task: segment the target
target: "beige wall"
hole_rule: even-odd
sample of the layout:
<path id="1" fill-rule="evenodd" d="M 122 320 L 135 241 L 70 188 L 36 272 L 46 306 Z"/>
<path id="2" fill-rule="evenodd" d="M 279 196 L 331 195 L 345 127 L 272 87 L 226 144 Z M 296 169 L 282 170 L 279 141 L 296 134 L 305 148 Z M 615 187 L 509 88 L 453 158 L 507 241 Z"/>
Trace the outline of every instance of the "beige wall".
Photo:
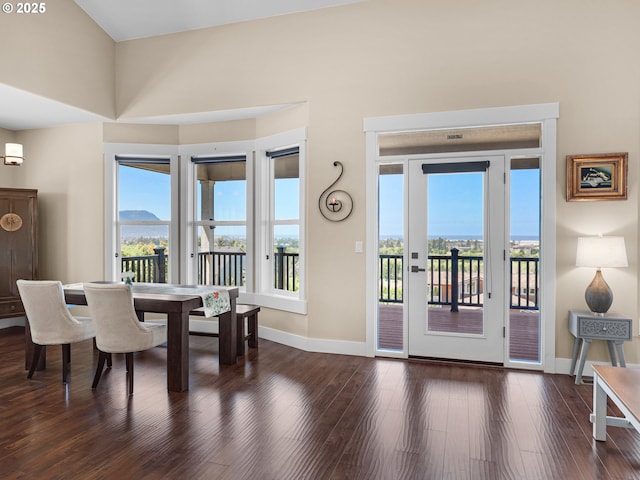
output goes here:
<path id="1" fill-rule="evenodd" d="M 114 90 L 115 72 L 115 42 L 95 24 L 73 0 L 54 0 L 46 3 L 46 12 L 41 14 L 0 14 L 0 30 L 3 40 L 0 44 L 0 56 L 3 65 L 0 71 L 0 83 L 68 104 L 110 118 L 115 118 L 115 94 Z"/>
<path id="2" fill-rule="evenodd" d="M 103 127 L 103 137 L 105 143 L 129 143 L 156 144 L 177 145 L 179 137 L 179 127 L 172 125 L 150 125 L 105 123 Z"/>
<path id="3" fill-rule="evenodd" d="M 39 247 L 40 279 L 58 279 L 66 283 L 104 278 L 103 192 L 104 188 L 102 141 L 102 124 L 90 124 L 23 131 L 17 133 L 17 140 L 25 145 L 25 163 L 15 170 L 15 187 L 38 189 Z"/>
<path id="4" fill-rule="evenodd" d="M 559 102 L 557 178 L 557 357 L 570 358 L 572 340 L 566 328 L 568 308 L 585 308 L 583 293 L 594 272 L 574 267 L 576 236 L 586 234 L 618 234 L 626 236 L 630 268 L 604 273 L 615 293 L 614 310 L 634 318 L 634 334 L 638 334 L 638 161 L 640 149 L 640 65 L 638 59 L 640 4 L 626 0 L 599 2 L 541 0 L 537 2 L 454 0 L 371 0 L 358 4 L 197 31 L 116 44 L 116 113 L 123 118 L 208 111 L 301 102 L 301 106 L 267 119 L 230 125 L 179 127 L 179 143 L 235 140 L 252 133 L 260 137 L 294 124 L 308 126 L 308 317 L 265 312 L 264 324 L 314 338 L 363 341 L 365 337 L 365 258 L 354 252 L 354 241 L 365 239 L 365 159 L 363 121 L 365 117 L 553 102 Z M 44 196 L 55 216 L 48 225 L 56 241 L 43 245 L 47 265 L 45 272 L 71 281 L 99 276 L 103 268 L 87 247 L 70 250 L 65 241 L 75 233 L 81 219 L 95 224 L 96 230 L 83 229 L 95 246 L 101 244 L 102 190 L 99 154 L 101 135 L 91 126 L 21 134 L 28 149 L 37 148 L 37 165 L 23 168 L 23 185 L 51 189 L 59 195 Z M 629 151 L 629 200 L 615 202 L 565 203 L 565 154 Z M 317 198 L 337 174 L 331 164 L 337 159 L 346 166 L 341 186 L 352 193 L 356 205 L 352 216 L 344 223 L 327 223 L 316 210 Z M 50 152 L 49 143 L 60 149 L 75 128 L 88 129 L 73 158 Z M 629 362 L 640 363 L 637 337 L 624 347 Z M 105 125 L 105 137 L 112 141 L 128 137 L 129 133 Z M 68 86 L 35 85 L 20 77 L 26 88 L 54 89 L 60 98 Z M 348 288 L 335 288 L 338 271 L 349 272 Z M 62 30 L 76 20 L 56 17 Z M 593 347 L 600 359 L 607 359 L 604 347 Z M 110 50 L 99 43 L 96 57 Z M 65 175 L 89 184 L 75 185 Z M 99 60 L 85 60 L 90 67 Z M 85 176 L 75 174 L 80 166 Z"/>

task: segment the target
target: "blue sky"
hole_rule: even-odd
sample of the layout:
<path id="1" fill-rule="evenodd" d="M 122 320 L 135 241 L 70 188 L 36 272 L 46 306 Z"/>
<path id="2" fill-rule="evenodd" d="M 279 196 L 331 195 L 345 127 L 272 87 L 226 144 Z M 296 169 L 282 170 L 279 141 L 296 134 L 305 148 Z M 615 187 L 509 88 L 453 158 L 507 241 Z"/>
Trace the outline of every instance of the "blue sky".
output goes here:
<path id="1" fill-rule="evenodd" d="M 170 179 L 169 175 L 120 165 L 118 178 L 119 186 L 119 210 L 145 210 L 153 213 L 162 220 L 169 220 L 171 203 L 170 194 Z"/>
<path id="2" fill-rule="evenodd" d="M 428 228 L 430 237 L 475 236 L 481 237 L 482 231 L 482 190 L 481 174 L 429 175 L 428 201 L 430 207 Z M 539 170 L 514 170 L 510 172 L 512 193 L 510 222 L 512 236 L 537 238 L 539 233 Z M 379 225 L 381 237 L 402 236 L 402 194 L 403 190 L 402 175 L 381 175 L 380 180 L 380 220 Z"/>
<path id="3" fill-rule="evenodd" d="M 430 215 L 429 220 L 429 236 L 480 235 L 482 230 L 482 207 L 480 202 L 482 187 L 480 174 L 446 175 L 430 175 L 429 192 Z M 121 167 L 120 181 L 120 210 L 148 210 L 163 220 L 168 220 L 170 215 L 170 184 L 168 175 L 134 168 Z M 511 232 L 513 236 L 537 237 L 539 230 L 538 202 L 539 198 L 539 170 L 512 170 L 510 174 L 512 191 L 511 208 Z M 402 236 L 402 175 L 382 175 L 380 179 L 380 235 L 385 236 Z M 244 219 L 246 208 L 244 181 L 219 182 L 216 186 L 216 220 L 233 220 Z M 276 199 L 276 218 L 298 218 L 297 202 L 292 200 L 298 196 L 298 181 L 291 179 L 279 179 L 278 184 L 278 195 Z"/>
<path id="4" fill-rule="evenodd" d="M 170 177 L 166 174 L 128 167 L 120 167 L 119 176 L 119 210 L 146 210 L 153 213 L 162 220 L 170 220 Z M 246 194 L 244 181 L 228 181 L 217 183 L 215 187 L 215 220 L 244 220 L 246 216 Z M 276 180 L 276 192 L 275 207 L 277 219 L 284 219 L 299 218 L 298 201 L 293 201 L 299 194 L 298 179 L 285 178 Z"/>

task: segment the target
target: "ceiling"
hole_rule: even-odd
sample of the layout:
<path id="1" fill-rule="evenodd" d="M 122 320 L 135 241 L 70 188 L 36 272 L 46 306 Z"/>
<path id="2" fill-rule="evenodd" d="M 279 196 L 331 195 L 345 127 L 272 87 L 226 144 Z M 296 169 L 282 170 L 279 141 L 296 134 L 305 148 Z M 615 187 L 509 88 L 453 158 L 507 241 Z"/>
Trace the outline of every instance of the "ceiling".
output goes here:
<path id="1" fill-rule="evenodd" d="M 179 32 L 288 14 L 360 2 L 365 0 L 74 0 L 99 26 L 117 42 L 133 39 Z M 0 84 L 0 128 L 19 130 L 50 127 L 58 125 L 113 120 L 72 106 L 5 85 Z M 254 118 L 291 106 L 286 104 L 242 109 L 134 119 L 127 118 L 126 123 L 149 123 L 177 125 Z"/>
<path id="2" fill-rule="evenodd" d="M 294 13 L 359 2 L 364 0 L 74 0 L 107 34 L 117 42 L 127 40 L 173 33 Z"/>

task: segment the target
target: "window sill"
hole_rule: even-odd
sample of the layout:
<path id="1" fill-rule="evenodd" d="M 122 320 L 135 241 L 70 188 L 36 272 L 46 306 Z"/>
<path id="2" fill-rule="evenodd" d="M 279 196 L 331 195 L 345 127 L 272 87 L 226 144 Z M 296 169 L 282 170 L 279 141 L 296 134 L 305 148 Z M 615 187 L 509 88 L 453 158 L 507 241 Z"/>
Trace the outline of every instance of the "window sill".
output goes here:
<path id="1" fill-rule="evenodd" d="M 302 300 L 295 298 L 283 296 L 240 292 L 238 299 L 238 303 L 251 304 L 255 304 L 263 307 L 268 308 L 306 315 L 307 313 L 307 304 L 306 300 Z"/>

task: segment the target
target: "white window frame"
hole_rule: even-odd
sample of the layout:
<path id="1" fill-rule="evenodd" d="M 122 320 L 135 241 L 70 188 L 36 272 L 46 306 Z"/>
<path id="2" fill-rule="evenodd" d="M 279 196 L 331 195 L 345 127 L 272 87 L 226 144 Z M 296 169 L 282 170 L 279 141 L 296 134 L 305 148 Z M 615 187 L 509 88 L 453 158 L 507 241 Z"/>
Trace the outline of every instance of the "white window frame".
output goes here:
<path id="1" fill-rule="evenodd" d="M 173 251 L 179 251 L 179 255 L 169 255 L 169 276 L 166 281 L 173 283 L 194 284 L 197 279 L 197 242 L 194 225 L 196 220 L 194 168 L 191 160 L 191 156 L 245 154 L 247 162 L 247 278 L 245 287 L 240 289 L 238 302 L 256 304 L 266 307 L 301 314 L 307 314 L 306 277 L 306 150 L 307 128 L 301 128 L 250 141 L 178 145 L 104 143 L 105 187 L 105 251 L 104 260 L 105 280 L 120 281 L 115 260 L 119 245 L 117 235 L 117 168 L 116 155 L 145 157 L 170 156 L 171 174 L 171 219 L 169 239 Z M 273 251 L 272 228 L 273 209 L 271 185 L 273 174 L 268 167 L 270 163 L 265 152 L 281 149 L 290 146 L 299 146 L 299 290 L 295 292 L 283 292 L 272 287 L 272 276 L 268 273 L 273 271 L 272 254 L 266 259 L 262 252 Z"/>
<path id="2" fill-rule="evenodd" d="M 181 244 L 187 247 L 180 249 L 182 262 L 184 266 L 180 280 L 185 284 L 196 284 L 198 272 L 197 247 L 197 226 L 201 224 L 196 217 L 197 185 L 196 179 L 197 167 L 191 160 L 193 156 L 217 156 L 244 155 L 246 159 L 246 234 L 247 250 L 246 254 L 247 274 L 245 286 L 238 287 L 240 294 L 253 291 L 254 280 L 254 213 L 254 182 L 253 161 L 255 145 L 253 141 L 240 141 L 236 142 L 227 142 L 183 145 L 179 147 L 181 170 L 181 217 L 184 221 L 184 228 L 181 228 Z M 232 224 L 235 222 L 218 222 L 218 224 Z"/>
<path id="3" fill-rule="evenodd" d="M 104 280 L 111 281 L 120 281 L 121 274 L 119 270 L 120 263 L 118 204 L 118 163 L 115 156 L 126 156 L 142 158 L 168 157 L 170 161 L 171 177 L 171 218 L 169 224 L 169 244 L 172 249 L 179 244 L 179 207 L 177 199 L 179 194 L 179 168 L 177 147 L 170 145 L 144 144 L 104 143 L 105 213 L 104 220 L 105 238 L 104 261 Z M 179 256 L 169 254 L 169 271 L 167 279 L 167 283 L 177 283 L 179 276 Z"/>
<path id="4" fill-rule="evenodd" d="M 255 246 L 255 287 L 253 293 L 247 293 L 245 298 L 252 303 L 257 303 L 266 307 L 303 314 L 307 314 L 306 286 L 306 244 L 305 240 L 306 224 L 305 220 L 306 204 L 306 145 L 307 131 L 305 127 L 256 140 L 255 171 L 255 223 L 256 227 Z M 267 152 L 282 149 L 297 146 L 299 150 L 299 286 L 298 292 L 285 292 L 274 288 L 273 283 L 274 260 L 273 225 L 283 223 L 274 221 L 273 188 L 273 161 L 267 156 Z"/>

